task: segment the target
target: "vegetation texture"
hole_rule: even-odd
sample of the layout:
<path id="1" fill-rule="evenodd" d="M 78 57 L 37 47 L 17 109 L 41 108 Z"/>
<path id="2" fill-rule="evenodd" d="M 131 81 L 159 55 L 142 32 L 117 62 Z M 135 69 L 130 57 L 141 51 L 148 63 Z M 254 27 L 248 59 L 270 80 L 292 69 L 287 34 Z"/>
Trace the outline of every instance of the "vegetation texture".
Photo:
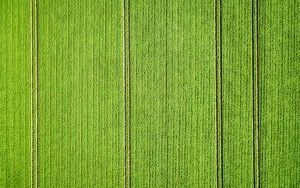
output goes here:
<path id="1" fill-rule="evenodd" d="M 136 188 L 183 187 L 191 188 L 195 187 L 300 187 L 300 1 L 294 0 L 96 0 L 1 0 L 0 6 L 0 187 L 132 187 Z"/>

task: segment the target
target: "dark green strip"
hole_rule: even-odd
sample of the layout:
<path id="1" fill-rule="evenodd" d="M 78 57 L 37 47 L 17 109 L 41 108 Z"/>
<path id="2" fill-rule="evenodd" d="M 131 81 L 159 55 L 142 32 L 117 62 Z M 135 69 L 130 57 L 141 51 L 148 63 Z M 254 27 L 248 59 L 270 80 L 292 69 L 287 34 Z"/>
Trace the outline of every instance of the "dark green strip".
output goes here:
<path id="1" fill-rule="evenodd" d="M 125 187 L 131 187 L 131 180 L 130 176 L 131 174 L 130 170 L 131 164 L 130 165 L 131 160 L 130 143 L 130 1 L 128 0 L 124 0 L 123 3 L 123 19 L 124 17 L 123 24 L 123 42 L 124 50 L 123 48 L 124 78 L 124 99 L 125 99 L 124 103 L 125 109 L 124 108 L 125 116 L 124 127 L 125 135 L 124 133 L 125 139 L 124 137 L 125 145 L 125 170 L 124 168 L 125 176 Z"/>
<path id="2" fill-rule="evenodd" d="M 38 184 L 37 177 L 38 179 L 37 172 L 38 167 L 37 150 L 38 129 L 37 124 L 38 126 L 37 117 L 37 94 L 38 92 L 37 87 L 38 75 L 37 77 L 38 72 L 37 51 L 37 0 L 33 0 L 31 1 L 32 25 L 32 34 L 31 38 L 32 52 L 31 51 L 32 58 L 31 73 L 32 99 L 31 103 L 32 113 L 31 133 L 32 135 L 31 157 L 32 162 L 31 166 L 32 170 L 32 174 L 31 181 L 32 187 L 37 187 Z"/>
<path id="3" fill-rule="evenodd" d="M 258 0 L 253 0 L 252 3 L 252 50 L 253 50 L 252 54 L 252 58 L 253 64 L 252 63 L 253 73 L 253 105 L 253 162 L 254 182 L 254 186 L 256 187 L 260 187 L 260 183 L 259 164 L 259 70 L 258 49 Z"/>
<path id="4" fill-rule="evenodd" d="M 221 33 L 222 33 L 221 29 L 222 21 L 222 13 L 221 0 L 216 0 L 215 3 L 215 26 L 216 54 L 216 132 L 217 160 L 217 187 L 223 187 L 223 161 L 222 142 L 222 37 Z"/>

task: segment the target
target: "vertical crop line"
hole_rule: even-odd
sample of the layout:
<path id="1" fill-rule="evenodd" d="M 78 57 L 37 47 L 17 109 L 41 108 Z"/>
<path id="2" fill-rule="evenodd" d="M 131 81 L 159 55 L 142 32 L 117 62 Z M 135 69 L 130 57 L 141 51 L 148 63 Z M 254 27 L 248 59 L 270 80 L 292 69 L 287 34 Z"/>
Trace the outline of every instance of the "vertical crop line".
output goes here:
<path id="1" fill-rule="evenodd" d="M 168 86 L 168 0 L 166 0 L 165 3 L 165 20 L 166 18 L 165 27 L 165 39 L 166 37 L 165 46 L 165 53 L 166 57 L 165 62 L 165 112 L 164 116 L 165 122 L 165 127 L 167 128 L 168 123 Z M 169 173 L 169 162 L 168 160 L 169 156 L 168 148 L 167 150 L 166 162 L 167 170 L 167 176 Z M 169 145 L 168 129 L 167 129 L 166 134 L 166 143 L 167 149 Z M 169 182 L 169 178 L 166 178 L 166 184 L 168 187 Z"/>
<path id="2" fill-rule="evenodd" d="M 124 151 L 125 149 L 124 156 L 125 159 L 124 164 L 124 187 L 131 187 L 131 150 L 130 139 L 130 112 L 131 104 L 130 83 L 130 0 L 123 0 L 123 70 L 124 92 Z"/>
<path id="3" fill-rule="evenodd" d="M 38 100 L 38 83 L 38 73 L 37 40 L 37 0 L 32 0 L 31 3 L 31 187 L 37 187 L 38 185 L 38 163 L 37 154 L 38 150 L 37 145 L 38 137 L 37 132 L 38 134 L 38 106 L 37 108 Z"/>
<path id="4" fill-rule="evenodd" d="M 216 166 L 217 170 L 216 168 L 217 175 L 216 173 L 217 187 L 219 188 L 223 187 L 223 131 L 222 126 L 223 122 L 222 117 L 222 7 L 221 0 L 215 0 L 215 38 L 216 68 Z"/>
<path id="5" fill-rule="evenodd" d="M 259 121 L 260 123 L 259 116 L 260 116 L 259 111 L 259 75 L 258 44 L 258 37 L 259 32 L 258 15 L 258 0 L 252 0 L 252 73 L 253 105 L 253 167 L 254 187 L 258 188 L 259 186 L 260 188 L 260 163 L 259 158 L 260 160 L 259 152 L 260 154 L 259 138 L 260 134 L 259 129 Z"/>

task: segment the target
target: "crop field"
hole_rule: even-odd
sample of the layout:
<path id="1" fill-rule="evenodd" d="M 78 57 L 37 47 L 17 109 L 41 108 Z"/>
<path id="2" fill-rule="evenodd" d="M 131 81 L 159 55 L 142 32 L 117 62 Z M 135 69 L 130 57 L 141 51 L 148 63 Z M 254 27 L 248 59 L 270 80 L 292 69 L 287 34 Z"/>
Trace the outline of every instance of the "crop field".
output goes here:
<path id="1" fill-rule="evenodd" d="M 215 187 L 219 188 L 300 187 L 300 0 L 0 0 L 0 187 L 46 187 L 153 188 L 204 188 Z"/>

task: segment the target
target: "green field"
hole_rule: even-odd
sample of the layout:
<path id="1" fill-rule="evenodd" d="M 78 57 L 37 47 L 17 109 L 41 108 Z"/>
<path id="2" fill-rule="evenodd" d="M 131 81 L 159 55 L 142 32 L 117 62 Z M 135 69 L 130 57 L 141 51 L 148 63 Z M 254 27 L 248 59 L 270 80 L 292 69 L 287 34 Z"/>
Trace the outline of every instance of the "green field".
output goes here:
<path id="1" fill-rule="evenodd" d="M 104 0 L 1 0 L 0 6 L 0 187 L 95 187 L 158 188 L 162 187 L 195 188 L 220 187 L 237 188 L 264 187 L 281 188 L 300 187 L 300 1 L 294 0 Z"/>

